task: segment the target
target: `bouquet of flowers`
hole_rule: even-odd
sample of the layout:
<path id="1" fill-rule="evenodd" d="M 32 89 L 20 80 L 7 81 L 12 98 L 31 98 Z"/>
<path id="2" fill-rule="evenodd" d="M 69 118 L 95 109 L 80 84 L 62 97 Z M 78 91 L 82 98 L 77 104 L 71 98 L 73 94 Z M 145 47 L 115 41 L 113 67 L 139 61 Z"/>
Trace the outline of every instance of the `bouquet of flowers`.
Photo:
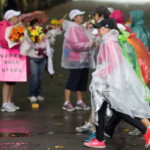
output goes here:
<path id="1" fill-rule="evenodd" d="M 55 18 L 53 18 L 50 22 L 50 27 L 54 28 L 58 28 L 62 29 L 62 24 L 67 15 L 66 13 L 63 18 L 59 20 L 58 20 Z"/>
<path id="2" fill-rule="evenodd" d="M 19 42 L 23 39 L 25 30 L 23 26 L 19 25 L 18 25 L 14 27 L 13 27 L 10 32 L 9 37 L 8 37 L 10 41 L 15 42 Z"/>
<path id="3" fill-rule="evenodd" d="M 93 20 L 91 17 L 91 15 L 87 16 L 89 17 L 89 20 L 85 22 L 84 22 L 82 26 L 84 27 L 82 28 L 88 29 L 86 30 L 93 28 L 93 24 L 95 24 L 94 18 Z"/>
<path id="4" fill-rule="evenodd" d="M 5 34 L 5 38 L 8 43 L 9 48 L 11 48 L 16 45 L 17 45 L 22 42 L 23 39 L 25 35 L 25 29 L 23 25 L 21 24 L 16 24 L 18 25 L 11 26 L 7 28 Z"/>
<path id="5" fill-rule="evenodd" d="M 40 43 L 43 39 L 45 35 L 42 30 L 43 30 L 43 28 L 39 26 L 35 26 L 35 28 L 33 27 L 28 27 L 27 30 L 28 35 L 32 42 L 36 43 Z"/>

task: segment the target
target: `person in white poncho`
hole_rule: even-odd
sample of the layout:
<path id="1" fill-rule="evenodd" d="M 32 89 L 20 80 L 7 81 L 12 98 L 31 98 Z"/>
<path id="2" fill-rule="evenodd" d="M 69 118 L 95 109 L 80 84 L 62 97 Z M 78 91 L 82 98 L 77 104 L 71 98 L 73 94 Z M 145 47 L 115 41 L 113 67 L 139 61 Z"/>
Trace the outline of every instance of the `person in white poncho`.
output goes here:
<path id="1" fill-rule="evenodd" d="M 115 28 L 115 23 L 113 19 L 105 19 L 93 26 L 98 29 L 99 34 L 102 38 L 102 41 L 98 55 L 96 71 L 92 75 L 92 81 L 90 86 L 91 96 L 91 100 L 93 112 L 92 120 L 96 126 L 96 138 L 89 142 L 85 142 L 84 145 L 88 147 L 99 148 L 105 148 L 106 146 L 104 140 L 104 117 L 106 110 L 108 104 L 109 104 L 114 114 L 115 114 L 125 121 L 139 129 L 144 136 L 146 149 L 150 144 L 150 128 L 147 128 L 137 119 L 134 117 L 143 118 L 150 118 L 150 107 L 147 101 L 143 101 L 145 95 L 145 91 L 143 86 L 136 75 L 135 71 L 131 67 L 123 56 L 119 45 L 117 39 L 119 32 Z"/>

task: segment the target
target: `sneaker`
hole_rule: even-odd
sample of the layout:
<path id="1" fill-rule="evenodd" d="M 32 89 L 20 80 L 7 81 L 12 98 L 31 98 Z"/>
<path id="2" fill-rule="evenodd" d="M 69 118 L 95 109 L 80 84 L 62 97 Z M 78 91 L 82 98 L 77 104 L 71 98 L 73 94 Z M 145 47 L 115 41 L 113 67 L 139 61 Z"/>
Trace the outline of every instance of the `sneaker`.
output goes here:
<path id="1" fill-rule="evenodd" d="M 37 98 L 34 96 L 28 97 L 28 99 L 33 103 L 37 101 Z"/>
<path id="2" fill-rule="evenodd" d="M 84 142 L 84 145 L 88 147 L 95 148 L 105 148 L 106 146 L 104 140 L 101 142 L 96 139 L 94 139 L 90 142 Z"/>
<path id="3" fill-rule="evenodd" d="M 76 104 L 76 109 L 80 109 L 89 110 L 91 108 L 88 106 L 83 102 L 80 104 Z"/>
<path id="4" fill-rule="evenodd" d="M 10 103 L 12 107 L 13 107 L 17 110 L 21 109 L 20 108 L 19 106 L 14 105 L 14 103 L 12 102 Z"/>
<path id="5" fill-rule="evenodd" d="M 129 132 L 129 135 L 137 136 L 141 134 L 141 133 L 136 127 L 134 130 Z"/>
<path id="6" fill-rule="evenodd" d="M 84 125 L 80 127 L 76 127 L 76 131 L 82 133 L 80 132 L 84 132 L 91 131 L 93 134 L 95 131 L 95 126 L 93 125 L 88 125 L 88 124 L 87 120 Z"/>
<path id="7" fill-rule="evenodd" d="M 42 101 L 45 99 L 44 97 L 39 95 L 38 97 L 37 95 L 37 100 Z"/>
<path id="8" fill-rule="evenodd" d="M 15 112 L 17 110 L 9 104 L 4 105 L 6 106 L 2 106 L 1 111 L 4 112 Z"/>
<path id="9" fill-rule="evenodd" d="M 75 109 L 70 102 L 65 105 L 63 105 L 62 109 L 68 111 L 74 111 Z"/>
<path id="10" fill-rule="evenodd" d="M 96 133 L 93 134 L 84 139 L 82 139 L 86 142 L 90 142 L 94 139 L 96 138 Z"/>
<path id="11" fill-rule="evenodd" d="M 150 128 L 147 128 L 147 130 L 145 134 L 144 133 L 145 144 L 145 148 L 149 148 L 148 147 L 150 144 Z"/>

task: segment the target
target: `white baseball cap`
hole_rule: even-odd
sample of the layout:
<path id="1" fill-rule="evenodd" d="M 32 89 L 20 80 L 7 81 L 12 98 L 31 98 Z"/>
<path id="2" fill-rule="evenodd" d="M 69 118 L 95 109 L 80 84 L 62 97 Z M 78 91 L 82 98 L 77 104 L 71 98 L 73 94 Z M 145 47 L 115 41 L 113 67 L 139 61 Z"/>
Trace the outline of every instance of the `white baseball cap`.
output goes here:
<path id="1" fill-rule="evenodd" d="M 74 9 L 70 11 L 69 16 L 70 20 L 72 20 L 75 16 L 80 15 L 86 14 L 85 13 L 85 11 L 81 11 L 77 9 Z"/>
<path id="2" fill-rule="evenodd" d="M 4 15 L 4 19 L 10 20 L 9 19 L 15 16 L 18 16 L 22 13 L 20 11 L 10 10 L 6 11 L 6 13 Z"/>

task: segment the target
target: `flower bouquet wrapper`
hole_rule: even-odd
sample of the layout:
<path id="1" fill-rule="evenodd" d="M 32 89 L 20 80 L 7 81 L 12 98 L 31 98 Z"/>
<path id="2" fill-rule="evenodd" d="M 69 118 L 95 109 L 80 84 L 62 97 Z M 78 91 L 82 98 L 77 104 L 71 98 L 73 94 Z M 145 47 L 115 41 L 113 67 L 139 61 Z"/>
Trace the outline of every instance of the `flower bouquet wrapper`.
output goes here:
<path id="1" fill-rule="evenodd" d="M 62 30 L 61 30 L 57 28 L 58 29 L 52 29 L 47 32 L 46 35 L 50 43 L 50 45 L 54 45 L 56 38 L 57 35 L 61 35 L 62 34 Z"/>
<path id="2" fill-rule="evenodd" d="M 9 48 L 11 48 L 15 46 L 20 44 L 24 38 L 25 30 L 24 26 L 21 24 L 16 24 L 18 25 L 14 25 L 7 28 L 5 34 L 5 39 L 8 43 Z"/>
<path id="3" fill-rule="evenodd" d="M 20 54 L 24 56 L 31 56 L 35 55 L 35 49 L 34 51 L 35 47 L 35 44 L 32 42 L 27 33 L 27 31 L 25 31 L 25 36 L 23 40 L 20 45 Z"/>

